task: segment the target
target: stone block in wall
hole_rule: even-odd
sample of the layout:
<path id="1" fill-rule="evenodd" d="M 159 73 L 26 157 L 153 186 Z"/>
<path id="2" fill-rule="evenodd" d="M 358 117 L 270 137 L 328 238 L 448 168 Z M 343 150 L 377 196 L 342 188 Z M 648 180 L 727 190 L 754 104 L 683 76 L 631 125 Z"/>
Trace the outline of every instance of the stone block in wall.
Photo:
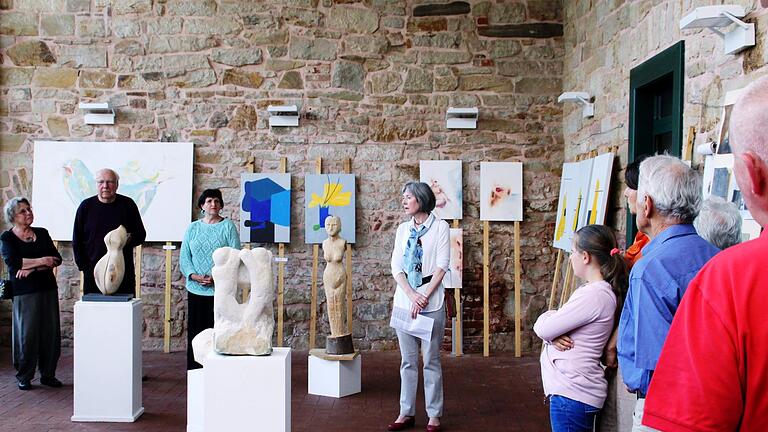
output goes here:
<path id="1" fill-rule="evenodd" d="M 434 77 L 432 72 L 428 70 L 420 68 L 408 68 L 403 86 L 403 91 L 407 93 L 432 92 Z"/>
<path id="2" fill-rule="evenodd" d="M 213 0 L 169 0 L 166 5 L 166 11 L 168 15 L 191 16 L 212 16 L 216 11 L 217 3 Z"/>
<path id="3" fill-rule="evenodd" d="M 363 91 L 363 83 L 365 79 L 366 73 L 362 65 L 358 62 L 338 61 L 333 64 L 331 79 L 331 86 L 336 87 L 345 88 L 349 90 L 362 93 Z"/>
<path id="4" fill-rule="evenodd" d="M 184 29 L 191 34 L 214 35 L 230 35 L 238 33 L 242 28 L 242 26 L 238 20 L 226 18 L 219 17 L 215 18 L 188 18 L 184 20 Z"/>
<path id="5" fill-rule="evenodd" d="M 33 36 L 38 35 L 37 17 L 35 15 L 18 12 L 11 12 L 9 13 L 4 13 L 0 15 L 0 34 L 4 35 L 21 36 Z"/>
<path id="6" fill-rule="evenodd" d="M 51 51 L 45 42 L 37 40 L 26 40 L 17 43 L 7 49 L 6 53 L 16 66 L 44 66 L 56 63 L 56 58 Z"/>
<path id="7" fill-rule="evenodd" d="M 0 69 L 0 86 L 9 87 L 31 84 L 34 72 L 34 68 L 12 68 L 5 67 Z"/>
<path id="8" fill-rule="evenodd" d="M 386 37 L 376 34 L 378 35 L 350 35 L 345 40 L 345 51 L 349 51 L 359 53 L 379 55 L 386 53 L 390 46 L 390 42 Z"/>
<path id="9" fill-rule="evenodd" d="M 2 133 L 4 134 L 0 134 L 0 152 L 17 152 L 25 141 L 26 137 L 25 135 L 8 134 Z"/>
<path id="10" fill-rule="evenodd" d="M 377 73 L 371 75 L 370 80 L 370 92 L 374 94 L 385 94 L 395 92 L 403 82 L 400 74 L 392 71 L 386 71 Z"/>
<path id="11" fill-rule="evenodd" d="M 352 33 L 374 33 L 379 27 L 379 14 L 375 11 L 367 8 L 354 6 L 334 6 L 331 10 L 327 20 L 327 26 L 331 28 L 343 29 Z"/>
<path id="12" fill-rule="evenodd" d="M 337 54 L 338 46 L 336 42 L 326 39 L 312 39 L 297 37 L 292 37 L 289 46 L 289 53 L 290 57 L 295 59 L 318 60 L 334 60 Z"/>
<path id="13" fill-rule="evenodd" d="M 58 64 L 75 67 L 102 68 L 107 66 L 107 52 L 105 47 L 89 45 L 73 45 L 69 46 L 58 46 Z"/>
<path id="14" fill-rule="evenodd" d="M 474 91 L 478 90 L 487 91 L 493 91 L 498 93 L 511 92 L 515 89 L 515 86 L 510 79 L 502 77 L 483 75 L 468 75 L 459 77 L 459 89 L 463 91 Z"/>
<path id="15" fill-rule="evenodd" d="M 49 134 L 51 138 L 68 137 L 69 135 L 69 128 L 68 123 L 66 118 L 62 117 L 53 116 L 48 118 L 46 122 Z"/>
<path id="16" fill-rule="evenodd" d="M 241 71 L 237 69 L 229 69 L 224 72 L 222 79 L 222 84 L 227 85 L 234 85 L 242 87 L 255 88 L 259 88 L 264 81 L 264 77 L 258 72 L 251 72 Z"/>
<path id="17" fill-rule="evenodd" d="M 200 51 L 215 47 L 218 43 L 215 38 L 208 36 L 181 36 L 169 37 L 165 35 L 150 37 L 147 47 L 148 54 L 156 54 L 186 52 Z M 118 45 L 125 44 L 138 45 L 143 51 L 143 45 L 137 41 L 131 40 L 118 42 Z M 138 54 L 125 53 L 121 50 L 120 54 L 136 55 Z"/>
<path id="18" fill-rule="evenodd" d="M 58 14 L 54 15 L 42 15 L 40 18 L 40 26 L 41 34 L 47 36 L 70 36 L 74 34 L 75 30 L 75 17 L 72 15 L 65 15 Z"/>
<path id="19" fill-rule="evenodd" d="M 471 62 L 472 54 L 467 51 L 424 51 L 419 54 L 419 59 L 421 64 L 458 64 Z"/>
<path id="20" fill-rule="evenodd" d="M 512 24 L 525 22 L 526 18 L 526 9 L 524 4 L 520 2 L 507 2 L 503 3 L 492 4 L 487 13 L 488 22 L 492 25 L 501 24 Z"/>
<path id="21" fill-rule="evenodd" d="M 27 12 L 50 13 L 65 12 L 65 0 L 14 0 L 14 5 L 17 10 Z"/>
<path id="22" fill-rule="evenodd" d="M 80 12 L 86 13 L 90 11 L 90 0 L 66 0 L 66 11 L 70 13 L 82 13 Z"/>
<path id="23" fill-rule="evenodd" d="M 456 2 L 447 3 L 425 4 L 414 7 L 413 12 L 413 17 L 429 16 L 452 15 L 458 15 L 467 14 L 471 11 L 469 3 L 462 1 L 454 1 Z"/>
<path id="24" fill-rule="evenodd" d="M 78 17 L 77 22 L 77 35 L 81 37 L 103 38 L 108 35 L 108 29 L 103 18 L 94 18 Z"/>
<path id="25" fill-rule="evenodd" d="M 248 49 L 221 49 L 213 50 L 210 57 L 213 61 L 231 66 L 241 66 L 258 64 L 262 62 L 262 54 L 260 49 L 256 48 L 252 48 Z"/>
<path id="26" fill-rule="evenodd" d="M 35 72 L 33 81 L 33 85 L 41 87 L 70 88 L 74 86 L 78 76 L 78 72 L 76 69 L 68 68 L 51 68 L 38 68 Z"/>
<path id="27" fill-rule="evenodd" d="M 286 24 L 307 27 L 312 27 L 319 26 L 323 17 L 322 13 L 316 10 L 287 7 L 281 11 L 281 18 Z"/>
<path id="28" fill-rule="evenodd" d="M 112 13 L 116 15 L 131 14 L 140 14 L 145 13 L 151 11 L 152 7 L 152 0 L 121 0 L 119 1 L 114 1 L 112 5 Z"/>

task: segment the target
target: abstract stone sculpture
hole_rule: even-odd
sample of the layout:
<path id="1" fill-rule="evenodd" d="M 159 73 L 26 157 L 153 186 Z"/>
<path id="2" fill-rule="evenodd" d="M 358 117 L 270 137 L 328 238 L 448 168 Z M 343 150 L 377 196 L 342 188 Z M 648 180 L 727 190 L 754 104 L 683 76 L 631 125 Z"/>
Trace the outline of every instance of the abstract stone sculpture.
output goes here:
<path id="1" fill-rule="evenodd" d="M 323 276 L 324 289 L 326 297 L 328 318 L 332 334 L 326 338 L 326 354 L 346 354 L 354 352 L 351 334 L 345 331 L 343 316 L 346 278 L 346 273 L 342 262 L 346 247 L 346 241 L 339 236 L 341 229 L 340 217 L 330 216 L 325 219 L 325 227 L 329 237 L 323 241 L 323 256 L 327 263 Z"/>
<path id="2" fill-rule="evenodd" d="M 105 295 L 110 295 L 115 293 L 118 289 L 123 279 L 125 271 L 125 262 L 122 250 L 127 243 L 128 233 L 121 224 L 119 227 L 107 233 L 104 239 L 107 248 L 107 252 L 97 263 L 94 268 L 94 274 L 95 282 L 100 291 Z"/>
<path id="3" fill-rule="evenodd" d="M 204 330 L 193 339 L 193 348 L 196 362 L 204 365 L 206 357 L 213 351 L 221 354 L 240 355 L 269 355 L 272 351 L 272 336 L 274 328 L 274 320 L 272 306 L 274 295 L 271 261 L 272 253 L 263 248 L 237 250 L 229 247 L 216 249 L 213 254 L 214 266 L 212 270 L 212 276 L 215 282 L 214 301 L 214 328 Z M 239 304 L 237 300 L 238 285 L 250 285 L 250 296 L 247 303 Z"/>

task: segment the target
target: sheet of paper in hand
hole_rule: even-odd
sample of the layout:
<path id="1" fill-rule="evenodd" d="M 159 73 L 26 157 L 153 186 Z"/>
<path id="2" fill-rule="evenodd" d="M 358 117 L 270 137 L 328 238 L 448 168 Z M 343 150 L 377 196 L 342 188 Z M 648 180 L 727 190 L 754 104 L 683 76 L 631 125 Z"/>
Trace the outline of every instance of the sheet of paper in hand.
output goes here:
<path id="1" fill-rule="evenodd" d="M 434 319 L 419 314 L 415 320 L 411 318 L 410 310 L 395 307 L 393 310 L 390 322 L 390 326 L 406 333 L 419 338 L 425 342 L 430 342 Z"/>

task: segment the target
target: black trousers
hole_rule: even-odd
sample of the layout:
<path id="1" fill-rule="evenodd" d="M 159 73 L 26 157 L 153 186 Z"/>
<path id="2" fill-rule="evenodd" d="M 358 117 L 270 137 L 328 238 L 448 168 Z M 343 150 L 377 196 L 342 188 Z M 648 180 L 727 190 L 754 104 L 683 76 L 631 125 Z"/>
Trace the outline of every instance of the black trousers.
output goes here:
<path id="1" fill-rule="evenodd" d="M 214 326 L 214 297 L 197 295 L 187 291 L 188 301 L 187 318 L 188 316 L 187 327 L 187 370 L 202 368 L 202 366 L 194 360 L 194 355 L 192 345 L 192 341 L 195 336 L 204 330 Z"/>
<path id="2" fill-rule="evenodd" d="M 46 291 L 26 294 L 13 297 L 13 322 L 12 326 L 13 348 L 13 363 L 17 372 L 16 377 L 19 381 L 24 380 L 31 380 L 34 376 L 35 370 L 38 366 L 41 377 L 51 378 L 55 377 L 57 364 L 61 351 L 61 339 L 58 294 L 57 290 Z"/>

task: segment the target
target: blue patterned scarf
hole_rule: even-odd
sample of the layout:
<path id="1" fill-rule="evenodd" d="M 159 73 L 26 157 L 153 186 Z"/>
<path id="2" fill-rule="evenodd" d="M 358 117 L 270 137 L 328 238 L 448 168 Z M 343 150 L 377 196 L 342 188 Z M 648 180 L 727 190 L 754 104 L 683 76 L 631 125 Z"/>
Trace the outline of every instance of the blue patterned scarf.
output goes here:
<path id="1" fill-rule="evenodd" d="M 429 231 L 434 221 L 434 218 L 428 227 L 426 224 L 427 221 L 418 228 L 414 227 L 410 227 L 410 233 L 404 253 L 403 260 L 403 269 L 407 276 L 408 282 L 414 290 L 422 284 L 422 266 L 423 248 L 420 238 Z"/>

